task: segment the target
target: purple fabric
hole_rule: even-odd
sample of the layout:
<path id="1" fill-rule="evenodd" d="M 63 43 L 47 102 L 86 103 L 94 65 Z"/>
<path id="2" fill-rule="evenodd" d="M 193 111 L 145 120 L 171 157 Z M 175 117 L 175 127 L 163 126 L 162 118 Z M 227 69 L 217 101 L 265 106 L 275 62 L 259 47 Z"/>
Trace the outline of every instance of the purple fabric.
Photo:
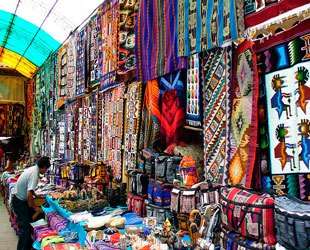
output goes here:
<path id="1" fill-rule="evenodd" d="M 61 216 L 56 213 L 49 213 L 47 214 L 48 220 L 48 222 L 52 230 L 54 230 L 58 232 L 64 229 L 67 225 L 67 221 L 61 217 Z"/>

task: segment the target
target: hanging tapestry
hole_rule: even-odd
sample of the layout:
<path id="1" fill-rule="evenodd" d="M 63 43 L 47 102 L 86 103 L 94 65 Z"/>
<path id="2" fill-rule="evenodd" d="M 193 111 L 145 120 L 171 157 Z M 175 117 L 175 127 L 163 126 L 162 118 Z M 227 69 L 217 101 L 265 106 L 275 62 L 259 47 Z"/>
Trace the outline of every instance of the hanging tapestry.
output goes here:
<path id="1" fill-rule="evenodd" d="M 83 114 L 83 100 L 82 98 L 78 98 L 76 101 L 76 105 L 75 124 L 75 132 L 76 130 L 75 137 L 75 160 L 79 162 L 82 162 L 83 152 L 83 121 L 84 123 Z"/>
<path id="2" fill-rule="evenodd" d="M 90 134 L 90 161 L 93 162 L 97 162 L 97 115 L 98 95 L 98 91 L 94 91 L 93 93 L 92 91 L 90 98 L 91 98 L 90 115 L 90 128 L 89 126 Z"/>
<path id="3" fill-rule="evenodd" d="M 123 127 L 123 104 L 124 100 L 125 88 L 124 83 L 114 88 L 105 92 L 103 98 L 104 102 L 103 107 L 104 111 L 103 128 L 103 160 L 107 161 L 108 164 L 112 166 L 113 176 L 118 179 L 120 179 L 122 174 L 122 149 Z"/>
<path id="4" fill-rule="evenodd" d="M 91 126 L 91 108 L 90 104 L 91 100 L 90 95 L 86 95 L 82 100 L 83 110 L 83 120 L 82 131 L 83 145 L 82 143 L 83 150 L 82 161 L 84 162 L 88 162 L 90 159 L 90 146 L 91 134 L 90 130 Z"/>
<path id="5" fill-rule="evenodd" d="M 202 125 L 201 106 L 201 84 L 200 65 L 199 54 L 197 53 L 189 57 L 188 61 L 187 74 L 187 82 L 186 105 L 186 123 L 191 126 L 196 127 L 201 127 Z"/>
<path id="6" fill-rule="evenodd" d="M 72 102 L 67 102 L 65 105 L 65 117 L 66 137 L 66 144 L 65 159 L 68 160 L 74 160 L 74 145 L 75 135 L 74 122 L 75 116 L 74 118 L 75 112 L 76 102 L 74 101 Z"/>
<path id="7" fill-rule="evenodd" d="M 98 14 L 101 18 L 101 28 L 102 34 L 101 32 L 102 42 L 102 58 L 100 67 L 101 69 L 101 73 L 100 77 L 101 81 L 100 90 L 103 90 L 114 86 L 118 83 L 116 81 L 117 59 L 118 55 L 117 54 L 118 33 L 119 13 L 119 6 L 118 1 L 114 0 L 104 2 L 98 9 Z"/>
<path id="8" fill-rule="evenodd" d="M 22 133 L 23 126 L 24 114 L 24 106 L 20 104 L 15 104 L 13 105 L 12 120 L 12 135 L 16 135 L 14 136 L 21 135 Z"/>
<path id="9" fill-rule="evenodd" d="M 257 114 L 258 110 L 258 77 L 256 60 L 256 56 L 253 50 L 253 42 L 246 40 L 238 46 L 234 60 L 233 75 L 231 89 L 231 106 L 232 110 L 231 117 L 230 141 L 229 150 L 230 154 L 229 158 L 230 160 L 228 168 L 229 185 L 241 184 L 248 188 L 251 186 L 256 153 L 257 132 L 258 122 Z"/>
<path id="10" fill-rule="evenodd" d="M 140 115 L 142 99 L 142 82 L 133 82 L 128 85 L 128 87 L 126 95 L 125 110 L 124 133 L 124 146 L 123 162 L 124 170 L 135 169 L 136 165 L 136 158 L 138 138 L 139 127 L 140 119 Z"/>
<path id="11" fill-rule="evenodd" d="M 297 25 L 290 30 L 283 32 L 271 37 L 263 42 L 257 42 L 256 47 L 258 57 L 263 65 L 265 70 L 263 71 L 266 88 L 266 94 L 269 124 L 270 150 L 270 161 L 272 174 L 299 173 L 309 173 L 309 147 L 310 149 L 309 131 L 310 123 L 309 119 L 310 107 L 308 103 L 310 99 L 310 82 L 309 78 L 310 62 L 310 54 L 309 50 L 310 38 L 310 20 L 307 20 Z"/>
<path id="12" fill-rule="evenodd" d="M 296 1 L 288 0 L 245 0 L 245 24 L 246 28 L 257 25 L 286 12 L 290 11 L 296 8 L 304 5 L 309 4 L 309 0 L 300 0 Z"/>
<path id="13" fill-rule="evenodd" d="M 204 79 L 204 129 L 204 163 L 206 175 L 213 183 L 217 183 L 221 185 L 227 184 L 227 167 L 229 160 L 228 148 L 229 138 L 230 116 L 231 112 L 230 107 L 230 87 L 232 75 L 232 52 L 231 47 L 225 47 L 212 50 L 202 55 L 202 72 Z"/>
<path id="14" fill-rule="evenodd" d="M 124 0 L 120 2 L 119 26 L 118 49 L 118 59 L 117 80 L 121 82 L 125 82 L 132 79 L 136 76 L 136 67 L 135 44 L 135 27 L 137 16 L 138 9 L 139 5 L 139 0 Z"/>
<path id="15" fill-rule="evenodd" d="M 100 16 L 97 14 L 93 16 L 89 22 L 89 31 L 90 39 L 89 43 L 90 49 L 89 47 L 90 53 L 89 52 L 90 62 L 90 85 L 96 84 L 96 83 L 100 82 L 100 67 L 99 61 L 100 63 L 101 57 L 100 59 L 101 54 L 99 50 L 102 43 L 101 38 L 101 23 Z"/>
<path id="16" fill-rule="evenodd" d="M 177 18 L 178 16 L 177 28 L 178 56 L 188 56 L 191 54 L 218 47 L 227 42 L 244 36 L 244 0 L 227 0 L 223 1 L 219 0 L 178 0 Z"/>
<path id="17" fill-rule="evenodd" d="M 81 95 L 85 93 L 85 86 L 86 78 L 85 74 L 86 62 L 86 34 L 87 36 L 86 26 L 85 26 L 78 32 L 76 40 L 76 94 L 77 96 Z"/>
<path id="18" fill-rule="evenodd" d="M 0 104 L 0 136 L 17 136 L 21 135 L 23 127 L 24 110 L 24 106 L 20 104 Z"/>
<path id="19" fill-rule="evenodd" d="M 103 140 L 102 132 L 102 128 L 104 115 L 103 104 L 103 92 L 99 91 L 101 92 L 98 92 L 98 102 L 97 121 L 97 159 L 98 161 L 102 161 L 103 159 L 103 153 L 102 148 L 103 150 L 102 138 Z"/>
<path id="20" fill-rule="evenodd" d="M 67 49 L 67 45 L 63 45 L 58 52 L 58 71 L 59 73 L 58 78 L 59 76 L 58 83 L 58 107 L 59 107 L 63 106 L 66 100 L 67 94 L 67 87 L 66 89 L 67 81 L 67 75 L 68 67 L 67 63 L 68 59 Z M 43 76 L 41 76 L 42 79 L 46 78 Z"/>
<path id="21" fill-rule="evenodd" d="M 145 81 L 154 79 L 158 77 L 186 67 L 186 57 L 177 57 L 177 51 L 176 16 L 177 0 L 141 0 L 140 2 L 136 27 L 136 43 L 137 73 L 137 79 L 140 81 L 144 80 Z"/>
<path id="22" fill-rule="evenodd" d="M 10 112 L 12 112 L 12 106 L 5 104 L 0 104 L 0 136 L 9 136 L 11 133 L 9 129 L 9 122 Z"/>
<path id="23" fill-rule="evenodd" d="M 65 132 L 66 134 L 65 127 L 65 117 L 64 110 L 58 110 L 56 113 L 56 120 L 57 126 L 56 137 L 55 150 L 55 154 L 56 158 L 63 158 L 65 157 L 66 141 L 66 137 Z"/>
<path id="24" fill-rule="evenodd" d="M 310 202 L 310 174 L 299 174 L 300 193 L 300 199 L 306 201 Z"/>
<path id="25" fill-rule="evenodd" d="M 35 78 L 30 79 L 25 85 L 26 99 L 25 97 L 26 109 L 26 117 L 29 123 L 33 122 L 32 121 L 33 114 L 34 96 L 34 86 Z"/>
<path id="26" fill-rule="evenodd" d="M 140 134 L 139 141 L 139 149 L 145 149 L 149 148 L 156 152 L 154 148 L 154 144 L 160 140 L 160 130 L 161 114 L 159 106 L 159 102 L 160 92 L 157 80 L 151 80 L 146 83 L 146 87 L 144 95 L 141 118 Z"/>
<path id="27" fill-rule="evenodd" d="M 67 100 L 70 100 L 75 97 L 76 87 L 76 38 L 77 34 L 76 32 L 72 34 L 67 43 L 67 86 L 66 84 L 67 92 Z"/>

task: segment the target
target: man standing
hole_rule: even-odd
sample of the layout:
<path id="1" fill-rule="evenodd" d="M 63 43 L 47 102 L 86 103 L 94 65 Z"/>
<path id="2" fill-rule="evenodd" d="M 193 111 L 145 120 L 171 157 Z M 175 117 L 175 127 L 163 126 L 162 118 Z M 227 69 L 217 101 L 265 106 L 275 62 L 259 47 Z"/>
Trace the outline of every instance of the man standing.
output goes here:
<path id="1" fill-rule="evenodd" d="M 35 189 L 39 181 L 39 174 L 44 174 L 50 166 L 50 162 L 48 157 L 41 157 L 35 165 L 25 170 L 20 176 L 12 193 L 12 206 L 15 213 L 17 217 L 18 226 L 19 230 L 19 239 L 18 243 L 17 250 L 30 250 L 32 242 L 31 237 L 31 226 L 30 224 L 32 215 L 36 212 L 42 212 L 42 209 L 39 207 L 35 207 L 33 198 Z"/>

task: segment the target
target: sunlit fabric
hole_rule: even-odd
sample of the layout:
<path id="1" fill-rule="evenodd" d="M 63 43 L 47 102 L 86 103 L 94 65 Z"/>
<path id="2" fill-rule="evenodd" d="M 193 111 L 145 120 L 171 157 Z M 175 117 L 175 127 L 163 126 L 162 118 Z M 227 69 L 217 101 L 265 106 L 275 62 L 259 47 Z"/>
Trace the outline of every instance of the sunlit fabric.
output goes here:
<path id="1" fill-rule="evenodd" d="M 22 0 L 0 0 L 0 62 L 15 69 L 27 77 L 31 77 L 38 67 L 42 65 L 50 53 L 56 50 L 80 24 L 82 24 L 104 0 Z M 8 58 L 8 50 L 17 54 L 13 59 Z M 19 60 L 21 55 L 23 59 Z"/>
<path id="2" fill-rule="evenodd" d="M 19 102 L 23 103 L 25 101 L 24 88 L 24 82 L 25 78 L 19 77 L 11 77 L 0 76 L 0 103 L 3 102 Z"/>

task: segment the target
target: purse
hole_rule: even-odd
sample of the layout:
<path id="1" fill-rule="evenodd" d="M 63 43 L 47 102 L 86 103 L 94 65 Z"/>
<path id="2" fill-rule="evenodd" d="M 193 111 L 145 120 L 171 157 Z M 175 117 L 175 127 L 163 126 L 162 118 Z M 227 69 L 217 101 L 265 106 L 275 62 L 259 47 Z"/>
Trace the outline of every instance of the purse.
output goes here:
<path id="1" fill-rule="evenodd" d="M 220 202 L 222 206 L 222 227 L 240 234 L 248 238 L 251 238 L 269 245 L 273 245 L 277 242 L 275 237 L 274 228 L 274 199 L 268 193 L 258 193 L 238 187 L 222 187 L 220 190 Z"/>
<path id="2" fill-rule="evenodd" d="M 137 170 L 128 170 L 129 180 L 129 188 L 131 193 L 134 193 L 142 196 L 147 194 L 148 183 L 149 183 L 148 177 L 147 175 L 142 173 Z"/>
<path id="3" fill-rule="evenodd" d="M 140 150 L 137 155 L 137 169 L 141 172 L 147 175 L 151 178 L 154 178 L 155 174 L 155 158 L 157 155 L 157 154 L 148 149 L 142 149 L 144 150 Z"/>
<path id="4" fill-rule="evenodd" d="M 310 204 L 305 203 L 298 199 L 292 196 L 281 196 L 275 198 L 275 217 L 276 237 L 279 243 L 283 246 L 289 249 L 303 250 L 310 249 Z"/>
<path id="5" fill-rule="evenodd" d="M 134 194 L 129 193 L 127 197 L 127 202 L 128 210 L 132 211 L 133 212 L 142 217 L 144 217 L 146 213 L 145 208 L 145 202 L 144 204 L 145 198 Z"/>

